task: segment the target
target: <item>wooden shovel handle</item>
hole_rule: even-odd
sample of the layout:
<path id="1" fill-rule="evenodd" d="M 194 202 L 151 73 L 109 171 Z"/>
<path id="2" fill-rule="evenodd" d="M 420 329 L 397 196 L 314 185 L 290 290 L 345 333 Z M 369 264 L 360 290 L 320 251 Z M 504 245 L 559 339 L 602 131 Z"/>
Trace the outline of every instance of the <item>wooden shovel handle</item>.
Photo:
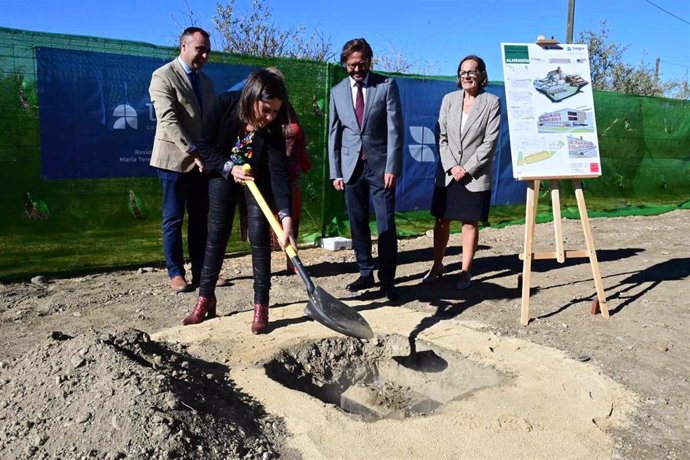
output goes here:
<path id="1" fill-rule="evenodd" d="M 284 233 L 281 224 L 279 223 L 270 207 L 263 197 L 255 182 L 253 181 L 245 181 L 244 184 L 248 187 L 267 219 L 273 230 L 279 239 L 282 239 Z M 297 256 L 297 251 L 289 242 L 284 250 L 291 259 Z M 245 172 L 251 172 L 252 168 L 248 163 L 241 166 Z"/>

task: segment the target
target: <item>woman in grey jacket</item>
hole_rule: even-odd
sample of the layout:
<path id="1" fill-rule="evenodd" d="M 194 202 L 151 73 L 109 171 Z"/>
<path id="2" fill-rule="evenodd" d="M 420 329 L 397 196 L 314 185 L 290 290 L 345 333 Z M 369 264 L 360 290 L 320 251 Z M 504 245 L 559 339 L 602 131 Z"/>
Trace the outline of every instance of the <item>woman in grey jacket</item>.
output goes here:
<path id="1" fill-rule="evenodd" d="M 500 103 L 498 97 L 484 91 L 488 78 L 484 61 L 479 56 L 471 55 L 462 59 L 458 67 L 458 85 L 461 89 L 446 95 L 442 102 L 439 117 L 439 144 L 440 158 L 437 168 L 431 212 L 436 218 L 434 230 L 434 264 L 423 279 L 423 283 L 433 283 L 443 275 L 443 260 L 449 237 L 451 220 L 462 221 L 462 267 L 456 286 L 459 290 L 470 287 L 472 262 L 478 245 L 478 222 L 488 220 L 491 195 L 491 167 L 500 129 Z"/>

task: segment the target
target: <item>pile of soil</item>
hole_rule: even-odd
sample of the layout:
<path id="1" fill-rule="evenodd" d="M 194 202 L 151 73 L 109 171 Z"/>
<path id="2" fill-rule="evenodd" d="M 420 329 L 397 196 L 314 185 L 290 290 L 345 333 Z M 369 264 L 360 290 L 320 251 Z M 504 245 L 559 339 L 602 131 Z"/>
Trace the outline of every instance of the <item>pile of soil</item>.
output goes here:
<path id="1" fill-rule="evenodd" d="M 57 331 L 11 364 L 3 363 L 0 372 L 0 450 L 5 458 L 147 458 L 156 459 L 179 458 L 248 458 L 269 459 L 278 457 L 276 445 L 282 431 L 280 420 L 265 414 L 259 404 L 237 390 L 228 378 L 226 366 L 194 358 L 186 354 L 184 345 L 153 342 L 146 333 L 132 329 L 112 334 L 89 331 L 74 337 Z"/>

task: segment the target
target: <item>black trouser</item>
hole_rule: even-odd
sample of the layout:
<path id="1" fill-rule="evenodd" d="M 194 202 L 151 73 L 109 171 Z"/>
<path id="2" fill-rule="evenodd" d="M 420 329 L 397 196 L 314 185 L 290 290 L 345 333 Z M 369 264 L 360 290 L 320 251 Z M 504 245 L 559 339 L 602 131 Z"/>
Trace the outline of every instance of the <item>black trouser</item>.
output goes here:
<path id="1" fill-rule="evenodd" d="M 245 199 L 244 186 L 217 176 L 209 181 L 209 202 L 210 210 L 208 235 L 199 291 L 199 296 L 214 297 L 215 286 L 222 265 L 228 241 L 231 233 L 237 201 Z M 258 204 L 250 193 L 246 193 L 248 225 L 248 235 L 251 247 L 254 282 L 254 303 L 268 304 L 270 287 L 271 269 L 270 227 Z"/>
<path id="2" fill-rule="evenodd" d="M 367 161 L 360 160 L 350 180 L 345 186 L 345 197 L 350 222 L 353 245 L 360 276 L 373 276 L 374 264 L 372 253 L 371 233 L 369 225 L 370 215 L 370 197 L 373 204 L 377 227 L 378 236 L 379 280 L 384 287 L 394 283 L 397 264 L 397 238 L 395 222 L 395 190 L 386 190 L 384 184 L 384 177 L 378 175 L 371 170 Z"/>

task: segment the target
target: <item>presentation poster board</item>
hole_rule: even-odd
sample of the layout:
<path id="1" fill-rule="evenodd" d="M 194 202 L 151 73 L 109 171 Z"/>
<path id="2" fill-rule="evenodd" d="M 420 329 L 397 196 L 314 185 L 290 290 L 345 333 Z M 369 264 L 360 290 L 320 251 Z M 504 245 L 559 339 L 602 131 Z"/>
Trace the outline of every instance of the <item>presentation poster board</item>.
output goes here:
<path id="1" fill-rule="evenodd" d="M 601 176 L 601 168 L 587 46 L 583 44 L 567 44 L 545 47 L 535 44 L 501 43 L 513 171 L 515 179 L 576 178 Z"/>

